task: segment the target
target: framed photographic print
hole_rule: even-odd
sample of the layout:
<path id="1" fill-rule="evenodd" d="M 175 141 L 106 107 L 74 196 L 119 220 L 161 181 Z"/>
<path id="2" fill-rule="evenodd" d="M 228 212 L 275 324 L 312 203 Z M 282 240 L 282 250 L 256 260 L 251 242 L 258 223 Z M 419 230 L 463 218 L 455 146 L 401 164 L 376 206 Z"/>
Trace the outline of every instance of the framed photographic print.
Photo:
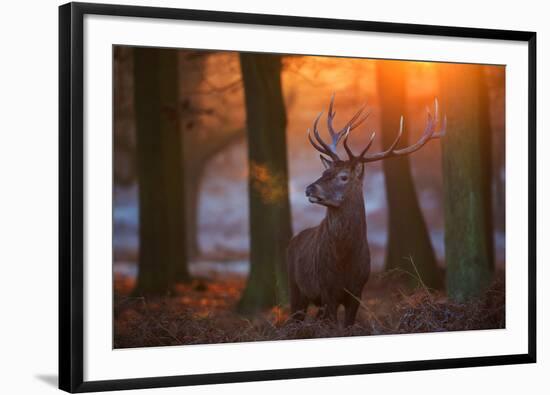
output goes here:
<path id="1" fill-rule="evenodd" d="M 525 363 L 536 361 L 535 238 L 536 34 L 527 32 L 99 4 L 69 3 L 59 9 L 60 199 L 59 381 L 61 390 L 80 392 Z"/>

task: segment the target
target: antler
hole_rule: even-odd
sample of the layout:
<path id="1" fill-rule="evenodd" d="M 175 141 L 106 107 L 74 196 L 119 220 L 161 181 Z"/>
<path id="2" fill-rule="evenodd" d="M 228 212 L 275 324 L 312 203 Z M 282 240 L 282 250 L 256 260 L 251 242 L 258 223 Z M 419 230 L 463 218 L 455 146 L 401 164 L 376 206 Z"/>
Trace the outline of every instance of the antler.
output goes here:
<path id="1" fill-rule="evenodd" d="M 403 117 L 401 115 L 399 132 L 396 138 L 389 148 L 382 152 L 370 155 L 365 155 L 372 144 L 375 134 L 373 133 L 368 144 L 358 157 L 354 156 L 347 145 L 348 132 L 345 137 L 344 142 L 344 146 L 351 160 L 356 159 L 363 163 L 366 163 L 388 158 L 410 154 L 418 150 L 430 140 L 444 136 L 446 132 L 446 116 L 444 116 L 441 128 L 437 133 L 436 131 L 436 127 L 438 123 L 438 102 L 436 97 L 434 105 L 435 109 L 433 117 L 428 108 L 428 120 L 423 134 L 415 144 L 402 149 L 395 149 L 403 133 Z"/>
<path id="2" fill-rule="evenodd" d="M 364 110 L 365 106 L 361 107 L 355 114 L 341 130 L 336 133 L 333 126 L 333 121 L 336 114 L 333 110 L 334 99 L 334 95 L 333 93 L 331 100 L 327 117 L 327 127 L 332 139 L 331 148 L 336 152 L 336 147 L 341 138 L 345 135 L 359 126 L 363 122 L 369 117 L 369 113 L 365 114 L 362 118 L 358 119 Z"/>
<path id="3" fill-rule="evenodd" d="M 333 110 L 334 100 L 334 95 L 333 93 L 329 106 L 327 118 L 327 127 L 332 140 L 330 144 L 325 143 L 320 136 L 317 126 L 323 112 L 319 113 L 313 124 L 313 132 L 316 139 L 317 143 L 312 139 L 309 128 L 307 131 L 308 138 L 313 147 L 320 152 L 328 156 L 334 161 L 339 161 L 340 159 L 336 151 L 337 145 L 344 135 L 346 135 L 346 139 L 349 132 L 357 127 L 366 120 L 369 115 L 368 113 L 361 118 L 359 118 L 365 109 L 365 105 L 356 113 L 340 131 L 336 132 L 333 126 L 333 121 L 336 114 Z M 348 148 L 345 148 L 349 155 Z"/>

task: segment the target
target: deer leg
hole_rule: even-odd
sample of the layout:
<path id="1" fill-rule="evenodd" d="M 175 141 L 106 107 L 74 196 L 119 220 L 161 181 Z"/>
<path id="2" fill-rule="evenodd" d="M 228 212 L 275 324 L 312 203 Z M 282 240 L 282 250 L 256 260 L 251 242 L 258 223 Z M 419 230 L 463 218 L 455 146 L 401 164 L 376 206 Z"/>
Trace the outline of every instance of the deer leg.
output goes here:
<path id="1" fill-rule="evenodd" d="M 326 318 L 331 321 L 335 323 L 339 322 L 338 321 L 337 318 L 337 314 L 338 304 L 334 303 L 330 303 L 326 305 Z"/>
<path id="2" fill-rule="evenodd" d="M 302 294 L 295 283 L 291 281 L 290 286 L 290 296 L 291 318 L 300 321 L 304 320 L 309 302 L 306 297 Z"/>
<path id="3" fill-rule="evenodd" d="M 298 321 L 302 321 L 305 319 L 308 305 L 307 301 L 302 300 L 300 303 L 295 304 L 291 304 L 291 317 L 296 320 Z"/>
<path id="4" fill-rule="evenodd" d="M 316 319 L 321 320 L 325 318 L 326 314 L 326 306 L 322 305 L 318 308 L 316 315 Z"/>
<path id="5" fill-rule="evenodd" d="M 350 326 L 354 324 L 357 312 L 359 305 L 359 301 L 354 298 L 349 297 L 345 305 L 345 326 Z"/>

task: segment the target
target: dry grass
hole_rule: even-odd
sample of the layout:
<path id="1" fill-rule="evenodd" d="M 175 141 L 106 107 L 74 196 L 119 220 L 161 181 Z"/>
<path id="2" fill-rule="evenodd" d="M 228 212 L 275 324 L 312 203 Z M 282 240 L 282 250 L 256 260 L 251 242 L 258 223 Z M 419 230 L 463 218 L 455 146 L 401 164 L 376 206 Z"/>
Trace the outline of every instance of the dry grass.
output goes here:
<path id="1" fill-rule="evenodd" d="M 200 280 L 188 285 L 178 286 L 174 295 L 161 298 L 147 299 L 126 297 L 133 285 L 132 280 L 127 278 L 117 278 L 115 282 L 115 329 L 114 342 L 115 348 L 196 344 L 282 340 L 429 332 L 490 329 L 504 328 L 505 323 L 504 290 L 504 278 L 500 274 L 488 290 L 478 299 L 465 303 L 453 303 L 442 294 L 431 291 L 424 287 L 406 293 L 400 285 L 399 274 L 373 276 L 362 296 L 356 324 L 348 328 L 315 318 L 312 310 L 304 322 L 297 322 L 289 318 L 286 308 L 277 307 L 253 317 L 243 317 L 234 312 L 234 308 L 244 286 L 244 280 L 238 278 L 210 281 Z"/>

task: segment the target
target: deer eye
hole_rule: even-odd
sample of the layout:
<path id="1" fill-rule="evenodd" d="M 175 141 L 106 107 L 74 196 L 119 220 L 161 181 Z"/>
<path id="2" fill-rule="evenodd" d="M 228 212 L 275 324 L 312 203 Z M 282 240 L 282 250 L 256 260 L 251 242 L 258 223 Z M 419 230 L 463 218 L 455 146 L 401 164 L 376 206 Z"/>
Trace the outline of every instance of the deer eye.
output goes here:
<path id="1" fill-rule="evenodd" d="M 340 180 L 344 182 L 348 181 L 348 176 L 346 175 L 341 175 L 340 178 Z"/>

